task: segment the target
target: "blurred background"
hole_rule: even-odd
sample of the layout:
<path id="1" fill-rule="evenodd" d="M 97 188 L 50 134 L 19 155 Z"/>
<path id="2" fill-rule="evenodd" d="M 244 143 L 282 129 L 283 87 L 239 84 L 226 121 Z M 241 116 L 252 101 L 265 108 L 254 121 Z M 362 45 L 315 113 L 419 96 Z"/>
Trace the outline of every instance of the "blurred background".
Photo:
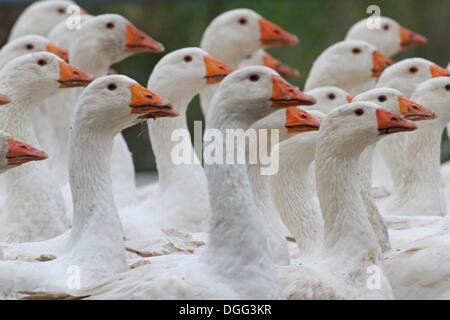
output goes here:
<path id="1" fill-rule="evenodd" d="M 285 47 L 270 50 L 271 54 L 301 71 L 301 77 L 289 80 L 302 88 L 311 66 L 316 57 L 331 44 L 343 40 L 349 27 L 359 20 L 368 16 L 366 10 L 369 5 L 374 4 L 380 6 L 382 15 L 394 18 L 402 25 L 426 36 L 430 42 L 427 46 L 408 51 L 394 57 L 394 61 L 413 56 L 424 57 L 446 67 L 450 59 L 450 43 L 449 39 L 450 21 L 450 0 L 436 0 L 432 1 L 418 0 L 375 1 L 371 0 L 283 0 L 279 1 L 271 0 L 185 0 L 74 0 L 90 14 L 119 13 L 165 45 L 167 52 L 187 46 L 198 46 L 204 29 L 214 17 L 229 9 L 245 7 L 253 9 L 289 31 L 299 35 L 301 42 L 297 47 Z M 125 131 L 125 135 L 133 155 L 137 171 L 142 173 L 155 171 L 155 165 L 145 125 L 138 125 Z M 162 56 L 157 54 L 142 54 L 127 59 L 113 67 L 120 73 L 128 75 L 145 85 L 153 67 Z M 34 1 L 18 0 L 0 0 L 0 45 L 5 43 L 11 27 L 23 9 Z M 188 109 L 188 125 L 193 128 L 193 120 L 203 120 L 197 96 Z M 444 134 L 442 161 L 450 159 L 450 149 L 446 134 Z"/>

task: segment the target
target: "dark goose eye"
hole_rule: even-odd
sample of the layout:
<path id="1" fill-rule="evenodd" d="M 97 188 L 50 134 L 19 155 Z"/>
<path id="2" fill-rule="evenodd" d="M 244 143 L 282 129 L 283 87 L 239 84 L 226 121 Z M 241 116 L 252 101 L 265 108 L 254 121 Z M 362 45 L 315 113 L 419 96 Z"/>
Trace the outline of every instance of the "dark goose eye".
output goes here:
<path id="1" fill-rule="evenodd" d="M 383 95 L 382 95 L 378 97 L 378 101 L 381 102 L 385 102 L 387 99 L 387 97 Z"/>
<path id="2" fill-rule="evenodd" d="M 110 85 L 109 83 L 107 87 L 108 89 L 108 90 L 112 91 L 116 89 L 117 87 L 118 86 L 114 83 L 110 83 Z"/>
<path id="3" fill-rule="evenodd" d="M 34 45 L 32 44 L 27 44 L 26 47 L 27 50 L 31 50 L 34 49 Z"/>
<path id="4" fill-rule="evenodd" d="M 336 97 L 334 93 L 330 93 L 329 95 L 328 93 L 328 97 L 330 100 L 334 100 Z"/>
<path id="5" fill-rule="evenodd" d="M 355 114 L 358 116 L 360 116 L 364 114 L 364 110 L 362 109 L 357 109 L 356 111 L 355 109 Z"/>
<path id="6" fill-rule="evenodd" d="M 446 90 L 449 91 L 450 91 L 450 84 L 447 84 L 445 87 Z"/>
<path id="7" fill-rule="evenodd" d="M 352 50 L 353 54 L 359 54 L 363 51 L 359 48 L 353 48 Z"/>
<path id="8" fill-rule="evenodd" d="M 389 30 L 390 28 L 391 27 L 387 24 L 383 25 L 383 27 L 384 30 Z"/>
<path id="9" fill-rule="evenodd" d="M 245 18 L 240 18 L 239 20 L 239 24 L 244 25 L 248 24 L 247 23 L 247 19 Z"/>
<path id="10" fill-rule="evenodd" d="M 409 72 L 412 74 L 416 73 L 420 70 L 415 66 L 409 68 Z"/>
<path id="11" fill-rule="evenodd" d="M 108 22 L 106 25 L 107 28 L 109 29 L 113 29 L 115 26 L 116 25 L 112 22 Z"/>
<path id="12" fill-rule="evenodd" d="M 184 58 L 184 61 L 187 62 L 191 62 L 193 60 L 191 56 L 190 55 L 186 55 Z"/>
<path id="13" fill-rule="evenodd" d="M 255 82 L 259 80 L 259 75 L 253 74 L 254 75 L 250 75 L 249 80 L 253 82 Z"/>
<path id="14" fill-rule="evenodd" d="M 43 59 L 39 59 L 37 63 L 39 66 L 43 66 L 47 65 L 47 60 Z"/>
<path id="15" fill-rule="evenodd" d="M 57 10 L 58 13 L 60 14 L 64 14 L 66 12 L 65 8 L 61 7 L 60 6 Z"/>

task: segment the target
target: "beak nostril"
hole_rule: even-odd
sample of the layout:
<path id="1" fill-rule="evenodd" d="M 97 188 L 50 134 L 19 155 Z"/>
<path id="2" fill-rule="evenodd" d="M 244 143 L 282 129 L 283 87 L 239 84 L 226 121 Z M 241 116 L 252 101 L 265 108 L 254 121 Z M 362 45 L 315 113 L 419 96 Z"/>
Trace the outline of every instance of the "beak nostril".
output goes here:
<path id="1" fill-rule="evenodd" d="M 275 34 L 279 34 L 282 32 L 278 29 L 275 29 L 274 32 Z"/>

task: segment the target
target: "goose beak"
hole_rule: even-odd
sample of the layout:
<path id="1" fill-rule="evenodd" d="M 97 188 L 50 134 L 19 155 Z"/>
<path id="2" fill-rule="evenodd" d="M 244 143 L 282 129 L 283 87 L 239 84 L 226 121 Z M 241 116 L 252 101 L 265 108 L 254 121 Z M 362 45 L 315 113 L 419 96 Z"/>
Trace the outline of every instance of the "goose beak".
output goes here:
<path id="1" fill-rule="evenodd" d="M 163 45 L 159 42 L 153 39 L 142 31 L 137 28 L 131 23 L 127 23 L 126 28 L 126 51 L 134 53 L 149 52 L 163 52 L 165 49 Z"/>
<path id="2" fill-rule="evenodd" d="M 12 101 L 9 99 L 10 98 L 5 95 L 0 94 L 0 105 L 4 105 L 9 103 Z"/>
<path id="3" fill-rule="evenodd" d="M 7 142 L 8 145 L 7 162 L 8 165 L 14 165 L 14 166 L 23 164 L 32 161 L 38 161 L 43 160 L 47 158 L 47 154 L 44 152 L 29 145 L 14 139 L 12 137 L 8 137 Z"/>
<path id="4" fill-rule="evenodd" d="M 347 102 L 350 103 L 353 101 L 353 97 L 349 95 L 347 95 L 346 98 Z"/>
<path id="5" fill-rule="evenodd" d="M 438 77 L 446 77 L 450 76 L 450 71 L 436 64 L 432 64 L 429 69 L 430 69 L 430 72 L 433 78 Z"/>
<path id="6" fill-rule="evenodd" d="M 179 115 L 177 111 L 172 108 L 169 102 L 160 96 L 137 83 L 132 83 L 129 85 L 131 97 L 131 101 L 129 105 L 131 109 L 131 114 L 141 114 L 140 119 L 146 119 L 151 118 L 155 119 L 161 117 L 175 117 Z"/>
<path id="7" fill-rule="evenodd" d="M 90 75 L 73 66 L 70 65 L 65 62 L 61 61 L 59 65 L 60 69 L 60 79 L 59 77 L 60 88 L 64 88 L 83 87 L 87 85 L 95 79 Z"/>
<path id="8" fill-rule="evenodd" d="M 416 47 L 428 43 L 427 38 L 408 29 L 403 27 L 400 27 L 400 34 L 401 48 L 403 49 L 407 49 Z"/>
<path id="9" fill-rule="evenodd" d="M 268 54 L 269 53 L 264 53 L 263 57 L 262 57 L 264 65 L 275 70 L 276 71 L 282 76 L 286 78 L 292 78 L 297 77 L 300 75 L 299 71 L 289 66 L 282 63 L 282 62 Z"/>
<path id="10" fill-rule="evenodd" d="M 398 98 L 400 109 L 400 114 L 405 118 L 412 121 L 428 120 L 435 119 L 436 115 L 432 111 L 405 97 L 400 97 Z"/>
<path id="11" fill-rule="evenodd" d="M 68 52 L 66 49 L 58 47 L 52 44 L 47 44 L 46 48 L 48 52 L 52 53 L 58 56 L 67 62 L 69 61 Z"/>
<path id="12" fill-rule="evenodd" d="M 298 133 L 314 131 L 318 131 L 320 127 L 320 120 L 312 116 L 308 113 L 296 107 L 290 107 L 286 109 L 286 121 L 285 126 L 289 133 Z"/>
<path id="13" fill-rule="evenodd" d="M 260 42 L 263 47 L 271 47 L 289 45 L 296 45 L 299 41 L 298 37 L 286 31 L 279 26 L 261 17 L 258 22 L 259 22 L 260 32 Z"/>
<path id="14" fill-rule="evenodd" d="M 306 94 L 301 91 L 296 87 L 290 84 L 279 76 L 272 76 L 272 82 L 273 86 L 271 99 L 273 107 L 286 107 L 304 105 L 312 105 L 316 103 L 315 98 Z"/>
<path id="15" fill-rule="evenodd" d="M 372 76 L 376 78 L 377 78 L 381 75 L 385 68 L 386 68 L 394 63 L 392 60 L 382 54 L 378 51 L 374 51 L 372 55 L 372 60 L 373 64 L 372 71 Z"/>
<path id="16" fill-rule="evenodd" d="M 412 131 L 418 128 L 415 123 L 411 121 L 401 117 L 393 113 L 387 111 L 379 107 L 376 112 L 377 115 L 378 131 L 380 135 L 385 135 L 398 132 Z"/>
<path id="17" fill-rule="evenodd" d="M 207 83 L 210 84 L 215 84 L 220 82 L 229 74 L 233 71 L 233 69 L 222 62 L 209 55 L 205 55 L 204 58 L 204 62 L 206 70 L 206 74 L 205 78 Z"/>

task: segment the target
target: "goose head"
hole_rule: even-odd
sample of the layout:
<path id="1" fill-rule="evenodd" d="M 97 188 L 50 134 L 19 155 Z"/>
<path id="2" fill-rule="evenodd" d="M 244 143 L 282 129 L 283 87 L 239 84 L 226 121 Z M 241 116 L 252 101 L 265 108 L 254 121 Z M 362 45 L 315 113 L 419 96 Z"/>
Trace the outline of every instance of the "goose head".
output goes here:
<path id="1" fill-rule="evenodd" d="M 129 21 L 120 15 L 114 14 L 104 14 L 98 16 L 92 17 L 83 22 L 82 27 L 77 33 L 72 47 L 76 47 L 78 52 L 82 52 L 86 59 L 92 59 L 92 57 L 98 57 L 95 61 L 100 60 L 109 66 L 137 53 L 150 52 L 160 52 L 164 51 L 164 46 L 137 28 Z"/>
<path id="2" fill-rule="evenodd" d="M 388 111 L 371 102 L 353 102 L 337 108 L 328 113 L 321 123 L 320 135 L 327 139 L 332 139 L 332 143 L 333 147 L 341 152 L 348 152 L 348 150 L 356 150 L 361 153 L 367 146 L 375 143 L 382 137 L 388 134 L 415 130 L 417 127 L 415 123 Z"/>
<path id="3" fill-rule="evenodd" d="M 6 64 L 9 61 L 15 58 L 29 53 L 45 51 L 50 52 L 58 56 L 68 62 L 68 53 L 66 49 L 59 47 L 52 43 L 46 38 L 42 36 L 38 35 L 27 35 L 18 38 L 7 43 L 0 51 L 0 68 Z"/>
<path id="4" fill-rule="evenodd" d="M 336 43 L 328 48 L 318 57 L 314 63 L 307 81 L 305 88 L 309 90 L 325 84 L 335 84 L 344 89 L 348 90 L 358 84 L 367 82 L 377 78 L 385 68 L 392 64 L 391 60 L 383 55 L 373 46 L 367 42 L 355 40 L 348 40 Z"/>
<path id="5" fill-rule="evenodd" d="M 360 94 L 354 97 L 354 101 L 366 101 L 375 103 L 386 110 L 401 116 L 412 121 L 428 120 L 433 119 L 437 116 L 432 111 L 422 106 L 416 102 L 404 96 L 400 91 L 390 88 L 376 88 Z"/>
<path id="6" fill-rule="evenodd" d="M 380 21 L 380 28 L 369 28 L 368 18 L 360 21 L 353 25 L 349 30 L 345 39 L 361 40 L 372 44 L 382 53 L 387 56 L 391 56 L 403 50 L 416 47 L 427 43 L 427 39 L 423 36 L 403 27 L 396 21 L 387 17 L 379 17 Z"/>
<path id="7" fill-rule="evenodd" d="M 175 97 L 169 97 L 172 95 L 191 97 L 199 93 L 207 86 L 221 82 L 232 70 L 229 66 L 216 59 L 200 48 L 184 48 L 172 52 L 163 57 L 156 65 L 150 77 L 153 81 L 163 84 L 168 89 L 168 82 L 171 88 L 177 88 L 164 96 L 172 100 Z"/>
<path id="8" fill-rule="evenodd" d="M 220 104 L 222 110 L 214 110 L 211 114 L 218 112 L 226 113 L 228 116 L 246 119 L 250 124 L 274 112 L 280 107 L 285 107 L 303 105 L 310 105 L 316 102 L 314 98 L 302 92 L 296 87 L 290 84 L 285 80 L 274 70 L 263 66 L 254 66 L 236 70 L 226 77 L 221 83 L 212 101 L 212 105 Z"/>
<path id="9" fill-rule="evenodd" d="M 1 78 L 0 82 L 7 92 L 6 93 L 14 100 L 45 98 L 54 94 L 61 88 L 67 88 L 85 86 L 93 80 L 92 76 L 70 65 L 63 60 L 52 53 L 42 52 L 38 52 L 25 55 L 12 60 L 1 70 L 0 74 Z"/>
<path id="10" fill-rule="evenodd" d="M 0 132 L 0 173 L 3 173 L 4 171 L 26 163 L 32 161 L 38 161 L 46 159 L 47 157 L 46 153 L 27 144 L 15 139 L 9 135 L 3 132 Z"/>
<path id="11" fill-rule="evenodd" d="M 294 45 L 298 43 L 298 38 L 294 35 L 284 30 L 279 26 L 262 17 L 254 11 L 249 9 L 234 9 L 221 14 L 212 21 L 204 32 L 201 43 L 201 47 L 224 61 L 234 67 L 248 55 L 262 48 L 286 45 Z"/>
<path id="12" fill-rule="evenodd" d="M 91 83 L 82 93 L 77 103 L 76 119 L 85 126 L 92 128 L 97 131 L 108 130 L 112 130 L 116 134 L 126 128 L 151 118 L 172 117 L 179 115 L 165 99 L 153 92 L 142 86 L 132 79 L 122 75 L 110 75 L 98 78 Z"/>
<path id="13" fill-rule="evenodd" d="M 446 123 L 450 122 L 450 77 L 440 77 L 427 80 L 418 86 L 412 96 L 412 99 L 417 102 L 426 106 L 436 114 L 436 121 L 442 121 L 440 122 Z M 431 124 L 435 121 L 432 121 Z"/>
<path id="14" fill-rule="evenodd" d="M 305 108 L 306 111 L 316 110 L 326 114 L 336 107 L 352 102 L 353 97 L 343 90 L 337 87 L 331 86 L 324 87 L 320 87 L 307 91 L 307 94 L 312 95 L 316 100 L 316 104 L 312 105 Z"/>
<path id="15" fill-rule="evenodd" d="M 239 68 L 250 66 L 256 66 L 261 65 L 266 66 L 273 69 L 279 73 L 279 74 L 285 78 L 290 78 L 297 77 L 300 75 L 299 71 L 283 63 L 269 54 L 265 50 L 261 49 L 254 53 L 247 56 L 245 58 L 239 65 Z"/>
<path id="16" fill-rule="evenodd" d="M 44 1 L 38 1 L 27 7 L 20 16 L 15 24 L 11 33 L 10 40 L 14 39 L 23 35 L 30 34 L 37 34 L 47 36 L 48 34 L 54 26 L 70 17 L 70 12 L 67 11 L 70 6 L 76 5 L 74 2 L 66 0 L 46 0 Z M 82 14 L 84 11 L 80 10 Z"/>
<path id="17" fill-rule="evenodd" d="M 428 60 L 421 58 L 410 58 L 398 62 L 389 67 L 383 72 L 378 81 L 377 86 L 382 87 L 389 87 L 397 89 L 405 95 L 409 97 L 420 83 L 432 78 L 446 76 L 450 76 L 450 71 L 447 70 Z"/>

